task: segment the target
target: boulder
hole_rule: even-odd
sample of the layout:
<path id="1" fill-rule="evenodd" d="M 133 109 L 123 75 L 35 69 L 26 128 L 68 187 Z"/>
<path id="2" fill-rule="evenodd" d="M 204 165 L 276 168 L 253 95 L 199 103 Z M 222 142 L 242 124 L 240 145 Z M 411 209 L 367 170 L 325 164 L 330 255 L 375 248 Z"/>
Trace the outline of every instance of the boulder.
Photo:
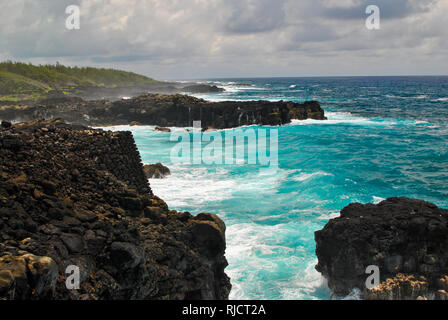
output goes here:
<path id="1" fill-rule="evenodd" d="M 216 85 L 197 84 L 195 85 L 191 85 L 183 87 L 182 90 L 189 93 L 216 93 L 225 92 L 225 89 L 217 87 Z"/>
<path id="2" fill-rule="evenodd" d="M 12 126 L 11 122 L 3 120 L 2 122 L 1 120 L 1 127 L 5 129 L 8 129 L 12 127 Z"/>
<path id="3" fill-rule="evenodd" d="M 55 287 L 58 277 L 58 267 L 54 260 L 49 257 L 43 257 L 27 254 L 28 255 L 18 256 L 7 255 L 0 258 L 0 296 L 6 297 L 10 299 L 42 299 L 51 298 L 54 294 Z"/>
<path id="4" fill-rule="evenodd" d="M 110 251 L 110 257 L 113 263 L 118 269 L 123 270 L 128 270 L 133 269 L 140 264 L 144 262 L 143 250 L 130 243 L 115 242 L 111 244 Z"/>
<path id="5" fill-rule="evenodd" d="M 148 179 L 162 179 L 171 174 L 170 169 L 160 163 L 156 163 L 158 164 L 146 165 L 144 166 L 144 170 L 145 174 Z"/>
<path id="6" fill-rule="evenodd" d="M 170 133 L 171 131 L 171 129 L 169 128 L 159 127 L 157 127 L 153 130 L 156 132 L 161 132 Z"/>
<path id="7" fill-rule="evenodd" d="M 192 220 L 191 228 L 194 240 L 205 250 L 208 256 L 213 257 L 224 253 L 226 247 L 225 238 L 225 230 L 226 230 L 224 222 L 217 216 L 213 214 L 206 213 L 202 213 Z"/>
<path id="8" fill-rule="evenodd" d="M 69 250 L 70 252 L 75 253 L 80 253 L 84 248 L 84 244 L 83 240 L 80 236 L 72 234 L 62 234 L 61 239 L 66 246 Z"/>
<path id="9" fill-rule="evenodd" d="M 425 296 L 434 295 L 441 285 L 437 285 L 442 275 L 448 274 L 448 210 L 440 209 L 436 205 L 420 200 L 404 198 L 390 198 L 378 204 L 352 204 L 343 209 L 340 217 L 330 220 L 323 230 L 317 231 L 315 235 L 318 262 L 316 269 L 327 278 L 329 287 L 336 295 L 345 296 L 355 288 L 361 289 L 365 297 L 383 299 L 387 298 L 396 299 L 415 299 L 419 296 Z M 379 289 L 373 292 L 368 292 L 365 283 L 368 276 L 366 272 L 367 267 L 372 265 L 377 266 L 380 271 L 380 279 L 382 283 Z"/>

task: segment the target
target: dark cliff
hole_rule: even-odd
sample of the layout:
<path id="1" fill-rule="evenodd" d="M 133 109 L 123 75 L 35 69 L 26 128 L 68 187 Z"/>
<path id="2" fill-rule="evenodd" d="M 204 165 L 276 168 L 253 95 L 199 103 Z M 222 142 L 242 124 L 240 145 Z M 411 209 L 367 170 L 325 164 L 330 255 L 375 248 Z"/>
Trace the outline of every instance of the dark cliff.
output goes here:
<path id="1" fill-rule="evenodd" d="M 165 202 L 153 195 L 145 177 L 140 157 L 130 132 L 109 132 L 65 124 L 59 121 L 25 123 L 14 126 L 4 123 L 0 130 L 0 298 L 13 299 L 227 299 L 230 291 L 230 282 L 223 269 L 228 265 L 225 258 L 225 225 L 216 215 L 203 213 L 195 217 L 189 213 L 169 210 Z M 72 265 L 79 267 L 81 273 L 80 290 L 67 290 L 66 285 L 66 267 Z"/>
<path id="2" fill-rule="evenodd" d="M 433 204 L 424 201 L 405 198 L 391 198 L 378 204 L 352 204 L 342 210 L 340 217 L 330 220 L 324 229 L 315 233 L 318 262 L 316 269 L 326 277 L 330 288 L 337 295 L 346 295 L 354 288 L 360 288 L 365 299 L 416 299 L 420 297 L 442 299 L 448 299 L 448 234 L 448 210 L 440 209 Z M 367 290 L 365 283 L 368 276 L 365 269 L 371 265 L 379 267 L 381 285 L 375 289 Z"/>
<path id="3" fill-rule="evenodd" d="M 131 99 L 112 102 L 104 100 L 96 101 L 85 101 L 80 98 L 56 98 L 44 100 L 34 106 L 6 106 L 0 107 L 0 119 L 9 120 L 18 120 L 27 121 L 41 118 L 46 119 L 60 118 L 71 123 L 93 126 L 114 125 L 126 125 L 132 123 L 138 123 L 142 125 L 148 125 L 182 127 L 193 127 L 193 121 L 202 121 L 202 128 L 211 128 L 220 129 L 237 127 L 247 125 L 280 125 L 290 123 L 292 119 L 302 120 L 307 119 L 326 120 L 324 112 L 317 101 L 310 101 L 303 104 L 288 102 L 251 101 L 245 102 L 228 101 L 224 102 L 210 102 L 200 99 L 183 95 L 171 95 L 149 94 Z"/>

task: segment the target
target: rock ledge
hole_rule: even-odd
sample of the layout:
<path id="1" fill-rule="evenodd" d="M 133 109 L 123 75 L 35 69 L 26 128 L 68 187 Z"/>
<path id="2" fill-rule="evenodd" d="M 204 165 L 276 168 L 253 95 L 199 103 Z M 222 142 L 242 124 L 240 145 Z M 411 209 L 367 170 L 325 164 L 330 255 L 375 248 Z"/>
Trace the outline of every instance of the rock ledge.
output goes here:
<path id="1" fill-rule="evenodd" d="M 204 214 L 194 217 L 189 213 L 170 210 L 164 201 L 153 195 L 144 173 L 139 153 L 130 132 L 107 132 L 80 126 L 68 125 L 58 120 L 29 122 L 15 125 L 4 122 L 0 128 L 0 299 L 108 299 L 228 299 L 231 284 L 224 270 L 227 265 L 225 257 L 225 225 L 216 215 Z M 65 283 L 67 266 L 80 267 L 80 290 L 68 290 Z"/>
<path id="2" fill-rule="evenodd" d="M 443 280 L 448 273 L 448 210 L 440 209 L 435 205 L 424 201 L 405 198 L 390 198 L 376 205 L 372 204 L 352 204 L 342 210 L 340 217 L 330 220 L 324 229 L 315 233 L 316 249 L 318 260 L 317 270 L 327 278 L 329 287 L 337 295 L 342 296 L 346 295 L 354 288 L 358 288 L 362 291 L 365 298 L 378 299 L 415 299 L 421 296 L 428 298 L 440 298 L 444 296 L 442 291 L 448 289 Z M 365 282 L 368 276 L 365 269 L 371 265 L 378 266 L 380 270 L 381 282 L 380 288 L 370 291 L 366 289 Z"/>

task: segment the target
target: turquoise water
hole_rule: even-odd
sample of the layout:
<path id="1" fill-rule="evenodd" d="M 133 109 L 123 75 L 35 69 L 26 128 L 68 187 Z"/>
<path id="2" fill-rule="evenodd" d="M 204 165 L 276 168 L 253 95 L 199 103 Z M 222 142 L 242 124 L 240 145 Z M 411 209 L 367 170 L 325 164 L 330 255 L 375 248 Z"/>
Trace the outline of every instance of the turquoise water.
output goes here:
<path id="1" fill-rule="evenodd" d="M 319 273 L 313 269 L 316 262 L 314 232 L 320 229 L 345 206 L 352 202 L 374 203 L 391 196 L 403 196 L 424 199 L 448 208 L 448 77 L 398 77 L 394 78 L 308 78 L 294 79 L 233 79 L 219 80 L 218 84 L 229 90 L 225 93 L 201 97 L 212 100 L 249 100 L 253 99 L 302 101 L 313 99 L 320 101 L 328 116 L 328 121 L 296 121 L 290 125 L 278 128 L 279 142 L 279 169 L 272 175 L 260 173 L 260 166 L 241 163 L 230 165 L 188 165 L 172 164 L 170 152 L 177 142 L 171 142 L 169 133 L 154 133 L 150 127 L 128 128 L 133 131 L 144 162 L 151 163 L 162 162 L 171 168 L 173 175 L 164 180 L 150 180 L 152 189 L 168 203 L 172 209 L 194 212 L 211 212 L 219 214 L 227 224 L 227 257 L 230 264 L 226 271 L 232 279 L 231 299 L 330 299 L 330 293 Z M 251 127 L 242 130 L 258 130 L 267 128 Z"/>

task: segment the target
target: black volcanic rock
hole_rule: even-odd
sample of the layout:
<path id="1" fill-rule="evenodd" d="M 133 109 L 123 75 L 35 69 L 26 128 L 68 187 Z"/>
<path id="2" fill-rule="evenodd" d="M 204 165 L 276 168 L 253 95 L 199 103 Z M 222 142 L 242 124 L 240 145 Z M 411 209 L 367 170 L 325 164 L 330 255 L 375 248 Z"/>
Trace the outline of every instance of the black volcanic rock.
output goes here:
<path id="1" fill-rule="evenodd" d="M 2 121 L 1 124 L 2 127 L 8 129 L 12 126 L 11 122 L 7 121 Z"/>
<path id="2" fill-rule="evenodd" d="M 149 165 L 144 165 L 144 170 L 145 174 L 148 179 L 162 179 L 168 175 L 172 174 L 171 173 L 168 167 L 165 166 L 160 163 Z"/>
<path id="3" fill-rule="evenodd" d="M 169 128 L 159 127 L 157 127 L 153 130 L 156 132 L 161 132 L 170 133 L 171 131 L 171 129 Z"/>
<path id="4" fill-rule="evenodd" d="M 216 85 L 196 84 L 195 85 L 191 85 L 183 87 L 182 89 L 184 92 L 191 93 L 218 93 L 223 92 L 226 90 L 225 89 L 217 87 Z"/>
<path id="5" fill-rule="evenodd" d="M 354 288 L 358 288 L 364 293 L 364 297 L 370 299 L 415 299 L 419 296 L 426 296 L 430 297 L 435 295 L 448 297 L 446 293 L 437 292 L 448 288 L 441 287 L 441 281 L 448 273 L 448 210 L 440 209 L 433 204 L 424 201 L 405 198 L 390 198 L 376 205 L 372 204 L 352 204 L 342 210 L 340 217 L 330 220 L 324 229 L 315 233 L 316 251 L 318 262 L 316 269 L 328 279 L 328 285 L 336 295 L 346 295 Z M 365 284 L 367 277 L 366 268 L 371 265 L 379 266 L 382 284 L 378 289 L 367 290 Z"/>
<path id="6" fill-rule="evenodd" d="M 138 123 L 142 125 L 153 125 L 163 127 L 191 127 L 194 121 L 201 121 L 203 128 L 212 128 L 217 129 L 232 128 L 247 125 L 269 125 L 276 126 L 290 123 L 292 119 L 309 119 L 326 120 L 324 113 L 318 102 L 312 101 L 301 104 L 292 102 L 246 101 L 237 102 L 233 101 L 217 102 L 210 102 L 200 99 L 183 95 L 171 95 L 150 94 L 131 99 L 111 102 L 105 100 L 91 101 L 85 101 L 79 98 L 60 98 L 48 99 L 34 106 L 0 106 L 0 118 L 7 120 L 27 120 L 60 118 L 71 123 L 93 126 L 114 125 L 126 125 L 132 123 Z"/>
<path id="7" fill-rule="evenodd" d="M 153 195 L 146 178 L 138 151 L 130 132 L 107 132 L 80 126 L 68 125 L 58 120 L 50 121 L 38 121 L 0 127 L 0 299 L 185 299 L 227 299 L 230 291 L 230 282 L 224 271 L 227 264 L 225 257 L 225 225 L 217 216 L 210 214 L 201 215 L 196 218 L 189 214 L 170 210 L 164 201 Z M 65 282 L 67 278 L 66 268 L 72 265 L 80 267 L 80 290 L 67 290 Z"/>

